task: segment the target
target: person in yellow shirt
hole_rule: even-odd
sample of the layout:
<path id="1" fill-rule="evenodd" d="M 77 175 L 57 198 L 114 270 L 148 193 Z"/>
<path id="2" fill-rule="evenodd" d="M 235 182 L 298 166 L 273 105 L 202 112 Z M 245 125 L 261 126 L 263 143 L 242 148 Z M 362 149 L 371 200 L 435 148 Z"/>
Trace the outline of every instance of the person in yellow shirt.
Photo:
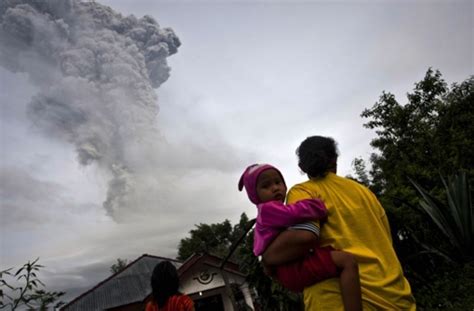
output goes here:
<path id="1" fill-rule="evenodd" d="M 358 262 L 364 310 L 416 310 L 416 304 L 409 284 L 403 273 L 402 268 L 393 247 L 389 225 L 385 212 L 374 194 L 364 186 L 352 180 L 337 176 L 337 150 L 335 141 L 330 137 L 312 136 L 304 140 L 297 150 L 300 169 L 309 176 L 309 180 L 291 187 L 286 201 L 289 205 L 303 199 L 316 198 L 321 199 L 326 205 L 328 212 L 327 222 L 321 227 L 318 221 L 313 223 L 320 233 L 318 238 L 311 230 L 285 230 L 272 242 L 263 255 L 263 262 L 267 265 L 279 265 L 303 257 L 317 242 L 321 247 L 328 246 L 352 253 Z M 306 310 L 343 310 L 340 287 L 337 279 L 333 277 L 304 289 L 304 304 Z"/>

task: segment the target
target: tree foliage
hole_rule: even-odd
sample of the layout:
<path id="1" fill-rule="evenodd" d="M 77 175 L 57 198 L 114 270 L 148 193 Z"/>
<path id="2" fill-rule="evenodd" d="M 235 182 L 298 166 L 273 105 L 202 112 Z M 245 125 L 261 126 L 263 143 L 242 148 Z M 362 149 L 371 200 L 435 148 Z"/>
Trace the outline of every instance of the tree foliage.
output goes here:
<path id="1" fill-rule="evenodd" d="M 355 174 L 355 176 L 350 175 L 346 175 L 345 177 L 356 181 L 368 187 L 371 183 L 369 175 L 367 171 L 366 165 L 365 161 L 361 158 L 356 158 L 352 161 L 351 165 L 353 170 Z"/>
<path id="2" fill-rule="evenodd" d="M 117 258 L 116 263 L 112 264 L 112 265 L 110 268 L 110 272 L 113 274 L 117 273 L 125 269 L 126 267 L 130 262 L 126 259 Z"/>
<path id="3" fill-rule="evenodd" d="M 6 270 L 0 271 L 0 309 L 8 308 L 8 310 L 18 310 L 22 309 L 33 310 L 49 310 L 50 307 L 57 308 L 64 304 L 63 302 L 58 299 L 66 293 L 64 292 L 50 292 L 41 288 L 46 286 L 38 277 L 38 273 L 43 266 L 37 263 L 39 259 L 39 258 L 33 261 L 29 261 L 20 268 L 14 273 L 12 273 L 12 268 Z"/>
<path id="4" fill-rule="evenodd" d="M 194 226 L 197 227 L 189 232 L 190 236 L 181 240 L 178 249 L 178 259 L 184 260 L 191 256 L 194 253 L 206 253 L 221 257 L 225 256 L 228 249 L 232 243 L 233 229 L 230 221 L 226 219 L 222 223 L 206 224 L 201 223 Z"/>
<path id="5" fill-rule="evenodd" d="M 377 137 L 370 143 L 378 152 L 371 156 L 373 186 L 378 193 L 383 192 L 391 197 L 405 196 L 408 188 L 415 194 L 407 178 L 417 179 L 421 184 L 431 185 L 443 188 L 438 178 L 440 174 L 446 176 L 450 174 L 457 168 L 464 168 L 469 170 L 469 177 L 472 177 L 474 153 L 474 125 L 472 121 L 474 117 L 473 103 L 474 99 L 474 76 L 459 84 L 454 84 L 450 89 L 442 78 L 440 72 L 429 69 L 423 80 L 415 84 L 414 92 L 408 94 L 408 103 L 402 105 L 397 102 L 394 95 L 384 92 L 377 103 L 370 109 L 363 110 L 362 117 L 370 120 L 363 126 L 376 131 Z"/>
<path id="6" fill-rule="evenodd" d="M 422 81 L 416 83 L 413 91 L 407 94 L 408 102 L 403 105 L 397 102 L 393 94 L 384 92 L 372 108 L 363 110 L 361 117 L 368 119 L 364 126 L 375 131 L 377 137 L 370 142 L 376 151 L 371 156 L 370 187 L 380 198 L 389 216 L 393 232 L 394 244 L 416 296 L 420 310 L 450 309 L 455 310 L 474 307 L 464 302 L 473 300 L 467 288 L 474 292 L 472 260 L 464 259 L 454 264 L 450 259 L 456 257 L 468 258 L 445 234 L 419 204 L 420 199 L 429 198 L 441 208 L 450 208 L 450 191 L 446 187 L 446 182 L 439 176 L 450 176 L 459 171 L 465 171 L 466 181 L 472 185 L 474 173 L 474 108 L 474 77 L 470 77 L 461 83 L 448 86 L 443 79 L 440 72 L 429 69 Z M 430 189 L 429 196 L 426 191 L 421 195 L 410 180 L 414 181 L 419 188 Z"/>

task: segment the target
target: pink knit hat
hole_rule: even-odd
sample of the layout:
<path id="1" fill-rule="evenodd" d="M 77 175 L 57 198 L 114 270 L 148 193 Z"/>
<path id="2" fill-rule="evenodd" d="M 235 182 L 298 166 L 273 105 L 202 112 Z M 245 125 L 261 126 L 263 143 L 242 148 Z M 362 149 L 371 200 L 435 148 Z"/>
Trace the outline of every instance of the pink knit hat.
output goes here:
<path id="1" fill-rule="evenodd" d="M 268 164 L 253 164 L 246 168 L 239 181 L 238 186 L 239 192 L 245 187 L 246 191 L 251 202 L 255 204 L 259 204 L 260 202 L 256 191 L 257 181 L 260 174 L 264 171 L 269 169 L 273 169 L 277 171 L 280 175 L 284 183 L 285 182 L 283 176 L 279 170 L 273 166 Z"/>

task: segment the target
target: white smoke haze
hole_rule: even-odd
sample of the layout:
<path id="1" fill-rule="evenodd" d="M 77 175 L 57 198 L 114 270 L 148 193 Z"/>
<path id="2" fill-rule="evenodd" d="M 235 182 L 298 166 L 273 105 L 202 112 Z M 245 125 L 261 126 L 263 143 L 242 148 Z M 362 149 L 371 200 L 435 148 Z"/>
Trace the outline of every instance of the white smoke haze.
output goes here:
<path id="1" fill-rule="evenodd" d="M 176 257 L 178 242 L 199 222 L 216 222 L 240 214 L 242 201 L 229 202 L 228 198 L 237 192 L 235 186 L 237 177 L 229 173 L 242 163 L 236 161 L 237 154 L 219 133 L 217 127 L 209 127 L 205 120 L 193 121 L 197 114 L 193 101 L 176 100 L 176 106 L 183 105 L 187 112 L 174 114 L 160 126 L 156 89 L 169 78 L 170 69 L 165 58 L 177 52 L 180 42 L 171 29 L 161 29 L 152 18 L 123 17 L 109 8 L 93 2 L 59 1 L 0 1 L 0 70 L 15 73 L 3 85 L 2 103 L 3 125 L 11 134 L 2 137 L 7 156 L 0 165 L 0 225 L 3 229 L 0 239 L 2 250 L 2 268 L 17 267 L 28 260 L 40 257 L 41 264 L 47 266 L 42 278 L 50 290 L 67 290 L 66 300 L 72 299 L 109 275 L 109 268 L 116 258 L 134 259 L 144 253 Z M 12 130 L 24 123 L 20 134 Z M 169 140 L 160 131 L 171 133 Z M 24 89 L 19 92 L 15 85 L 23 85 Z M 180 131 L 183 127 L 191 130 Z"/>
<path id="2" fill-rule="evenodd" d="M 107 7 L 94 2 L 83 2 L 76 0 L 47 0 L 43 1 L 7 0 L 0 3 L 0 65 L 13 72 L 27 72 L 31 81 L 40 91 L 32 98 L 28 108 L 28 115 L 31 121 L 47 135 L 74 145 L 80 165 L 94 165 L 109 178 L 107 195 L 103 205 L 109 215 L 120 222 L 121 210 L 139 205 L 146 209 L 155 206 L 161 200 L 166 200 L 166 191 L 160 194 L 160 184 L 165 180 L 158 180 L 161 168 L 180 167 L 176 174 L 182 173 L 186 166 L 207 166 L 212 163 L 199 162 L 207 156 L 206 150 L 201 152 L 191 145 L 184 146 L 170 146 L 159 133 L 156 119 L 158 112 L 157 97 L 154 90 L 168 79 L 170 70 L 165 59 L 176 52 L 181 42 L 170 28 L 161 28 L 153 18 L 146 16 L 138 19 L 132 15 L 124 17 Z M 212 164 L 224 168 L 228 165 L 225 160 Z M 159 162 L 162 158 L 174 159 L 173 163 Z M 175 152 L 181 156 L 172 156 Z"/>

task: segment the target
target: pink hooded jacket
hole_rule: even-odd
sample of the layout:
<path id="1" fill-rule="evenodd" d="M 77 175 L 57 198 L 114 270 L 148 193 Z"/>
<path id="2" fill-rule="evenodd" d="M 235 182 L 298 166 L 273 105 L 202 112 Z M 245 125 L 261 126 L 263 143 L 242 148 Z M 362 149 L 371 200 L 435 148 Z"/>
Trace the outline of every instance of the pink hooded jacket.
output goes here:
<path id="1" fill-rule="evenodd" d="M 278 201 L 273 201 L 257 204 L 258 213 L 254 233 L 254 244 L 253 251 L 256 256 L 261 255 L 272 241 L 276 238 L 279 233 L 284 230 L 293 225 L 302 223 L 317 219 L 325 219 L 327 216 L 327 209 L 322 201 L 314 199 L 306 199 L 295 203 L 286 205 Z"/>
<path id="2" fill-rule="evenodd" d="M 286 205 L 278 201 L 271 201 L 263 203 L 258 198 L 256 186 L 259 175 L 266 170 L 273 169 L 279 173 L 284 183 L 285 182 L 283 176 L 279 170 L 273 166 L 268 164 L 253 164 L 246 168 L 239 181 L 238 186 L 239 192 L 245 188 L 250 201 L 257 205 L 258 212 L 254 234 L 254 254 L 257 256 L 261 255 L 269 244 L 273 241 L 280 232 L 291 226 L 315 220 L 324 220 L 327 216 L 327 209 L 322 201 L 315 199 L 310 199 L 302 200 L 293 204 Z"/>

